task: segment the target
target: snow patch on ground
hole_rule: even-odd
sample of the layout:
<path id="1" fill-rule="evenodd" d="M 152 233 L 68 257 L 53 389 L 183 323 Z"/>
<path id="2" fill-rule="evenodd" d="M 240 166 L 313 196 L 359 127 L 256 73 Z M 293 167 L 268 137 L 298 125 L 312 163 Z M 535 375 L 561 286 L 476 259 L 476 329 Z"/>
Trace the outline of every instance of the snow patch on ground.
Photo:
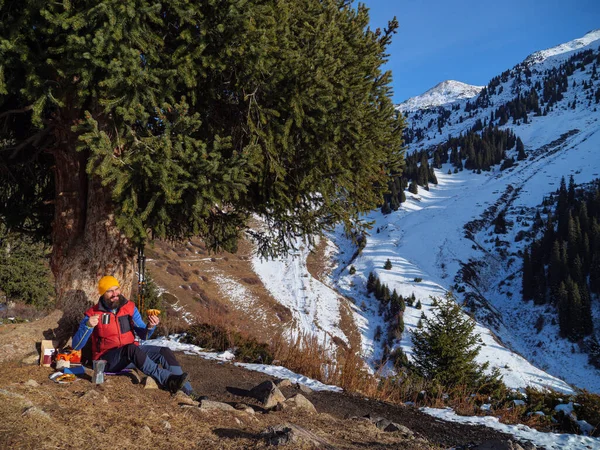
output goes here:
<path id="1" fill-rule="evenodd" d="M 508 425 L 500 423 L 497 417 L 489 416 L 459 416 L 450 408 L 443 409 L 425 408 L 421 408 L 422 411 L 434 417 L 448 421 L 474 425 L 483 425 L 514 436 L 518 439 L 532 442 L 534 445 L 548 449 L 563 450 L 561 449 L 579 450 L 600 449 L 600 439 L 587 436 L 569 434 L 547 433 L 541 432 L 521 424 L 517 425 Z"/>
<path id="2" fill-rule="evenodd" d="M 186 310 L 184 306 L 180 305 L 179 304 L 179 299 L 177 302 L 171 305 L 172 309 L 179 314 L 188 325 L 195 323 L 195 319 L 194 315 Z"/>
<path id="3" fill-rule="evenodd" d="M 244 310 L 247 314 L 251 314 L 256 317 L 259 312 L 256 307 L 256 299 L 250 291 L 238 281 L 222 274 L 212 276 L 213 281 L 218 284 L 218 288 L 222 296 L 227 299 L 237 308 Z M 264 317 L 261 313 L 259 317 Z"/>
<path id="4" fill-rule="evenodd" d="M 342 300 L 337 292 L 311 276 L 306 266 L 306 260 L 310 251 L 308 245 L 299 242 L 296 250 L 286 257 L 268 260 L 255 256 L 252 260 L 253 268 L 265 286 L 277 301 L 288 308 L 292 313 L 294 322 L 290 331 L 293 338 L 297 337 L 299 333 L 311 336 L 317 336 L 319 341 L 326 346 L 330 346 L 332 337 L 336 337 L 346 342 L 347 338 L 339 327 L 340 319 L 340 304 Z"/>
<path id="5" fill-rule="evenodd" d="M 280 379 L 289 379 L 295 383 L 304 385 L 315 391 L 325 391 L 340 392 L 344 391 L 340 387 L 332 385 L 327 385 L 311 378 L 295 373 L 284 367 L 280 366 L 262 364 L 236 363 L 234 364 L 249 370 L 261 372 Z M 180 351 L 190 355 L 195 355 L 206 359 L 227 362 L 233 361 L 234 357 L 233 353 L 229 350 L 224 352 L 214 352 L 206 351 L 200 347 L 190 344 L 180 343 L 179 341 L 183 335 L 173 335 L 171 336 L 148 340 L 143 342 L 142 345 L 153 345 L 167 347 L 174 351 Z"/>
<path id="6" fill-rule="evenodd" d="M 560 449 L 567 448 L 576 450 L 583 449 L 600 449 L 600 439 L 585 436 L 539 432 L 523 425 L 507 425 L 499 423 L 497 418 L 490 416 L 480 417 L 472 416 L 458 416 L 450 409 L 420 408 L 426 413 L 444 420 L 448 421 L 487 426 L 512 435 L 521 440 L 529 440 L 537 446 L 542 446 L 548 449 Z M 246 369 L 261 372 L 280 379 L 289 379 L 293 382 L 304 385 L 315 391 L 344 392 L 341 388 L 337 386 L 324 384 L 318 381 L 291 371 L 285 367 L 257 364 L 234 363 Z M 226 362 L 230 362 L 235 358 L 231 351 L 219 352 L 210 352 L 191 344 L 186 344 L 179 342 L 183 335 L 174 335 L 145 341 L 141 345 L 155 345 L 167 347 L 174 351 L 181 351 L 190 355 L 195 355 L 207 359 Z"/>

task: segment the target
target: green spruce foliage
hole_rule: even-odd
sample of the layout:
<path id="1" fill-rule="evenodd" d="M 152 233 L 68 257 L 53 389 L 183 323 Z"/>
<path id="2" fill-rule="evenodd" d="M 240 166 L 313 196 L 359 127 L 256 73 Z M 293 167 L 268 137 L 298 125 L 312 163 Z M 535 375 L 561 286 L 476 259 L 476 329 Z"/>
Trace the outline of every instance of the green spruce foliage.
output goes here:
<path id="1" fill-rule="evenodd" d="M 0 290 L 5 294 L 8 301 L 21 301 L 41 309 L 53 304 L 55 296 L 51 281 L 51 275 L 48 265 L 48 248 L 43 244 L 34 242 L 31 238 L 25 235 L 13 233 L 7 233 L 4 227 L 0 226 Z"/>
<path id="2" fill-rule="evenodd" d="M 391 292 L 388 285 L 382 282 L 372 271 L 367 279 L 367 294 L 374 293 L 375 298 L 379 301 L 379 306 L 378 310 L 380 315 L 384 318 L 388 329 L 387 338 L 387 345 L 392 346 L 395 339 L 400 339 L 404 329 L 403 315 L 406 305 L 404 298 L 396 292 L 396 288 Z"/>
<path id="3" fill-rule="evenodd" d="M 145 275 L 144 294 L 143 302 L 144 304 L 144 313 L 143 311 L 144 320 L 147 320 L 147 316 L 146 311 L 149 309 L 157 309 L 161 311 L 161 319 L 166 318 L 166 304 L 157 285 L 150 274 L 147 271 Z"/>
<path id="4" fill-rule="evenodd" d="M 314 234 L 337 223 L 354 224 L 359 215 L 381 203 L 390 176 L 400 173 L 402 120 L 391 99 L 391 74 L 383 70 L 387 49 L 398 25 L 394 19 L 386 29 L 370 30 L 367 7 L 343 0 L 225 0 L 217 2 L 107 0 L 50 2 L 27 0 L 0 2 L 0 141 L 0 217 L 11 225 L 28 222 L 47 237 L 56 192 L 64 196 L 83 195 L 100 184 L 108 191 L 118 227 L 135 243 L 155 238 L 181 239 L 192 235 L 201 236 L 211 249 L 233 250 L 252 212 L 267 217 L 265 234 L 254 232 L 263 255 L 287 250 L 294 236 Z M 86 172 L 77 194 L 53 186 L 52 166 L 60 173 L 70 173 L 74 177 Z"/>
<path id="5" fill-rule="evenodd" d="M 474 333 L 475 322 L 463 314 L 460 307 L 456 303 L 452 294 L 448 292 L 444 299 L 437 299 L 438 306 L 434 309 L 435 313 L 422 319 L 423 327 L 415 330 L 412 335 L 413 345 L 413 362 L 415 370 L 423 377 L 434 380 L 445 386 L 465 385 L 471 387 L 477 386 L 485 377 L 484 372 L 488 365 L 479 365 L 475 360 L 481 348 L 481 338 Z"/>
<path id="6" fill-rule="evenodd" d="M 392 264 L 389 258 L 388 258 L 385 263 L 384 265 L 384 269 L 389 270 L 393 269 L 392 268 Z"/>
<path id="7" fill-rule="evenodd" d="M 525 152 L 524 145 L 520 137 L 517 137 L 516 145 L 516 149 L 518 153 L 517 159 L 520 161 L 526 159 L 527 156 Z"/>
<path id="8" fill-rule="evenodd" d="M 592 319 L 591 306 L 592 296 L 600 295 L 600 180 L 596 180 L 586 189 L 577 189 L 572 176 L 568 185 L 563 177 L 558 192 L 546 202 L 556 201 L 555 210 L 549 214 L 545 223 L 540 219 L 538 226 L 542 231 L 542 236 L 523 251 L 523 263 L 522 292 L 524 300 L 532 300 L 537 304 L 551 303 L 557 310 L 561 335 L 575 341 L 592 334 L 594 328 Z"/>

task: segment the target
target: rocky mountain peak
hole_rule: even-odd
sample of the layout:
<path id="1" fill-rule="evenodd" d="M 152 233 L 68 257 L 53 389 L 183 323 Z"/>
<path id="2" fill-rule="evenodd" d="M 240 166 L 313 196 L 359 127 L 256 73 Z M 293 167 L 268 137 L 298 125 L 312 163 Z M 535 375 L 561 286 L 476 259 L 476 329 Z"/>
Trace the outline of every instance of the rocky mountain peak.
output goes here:
<path id="1" fill-rule="evenodd" d="M 413 97 L 398 105 L 398 109 L 403 112 L 408 111 L 412 111 L 420 109 L 426 109 L 444 105 L 458 100 L 469 99 L 478 95 L 484 86 L 477 86 L 471 85 L 454 80 L 445 80 L 427 91 L 421 95 Z"/>

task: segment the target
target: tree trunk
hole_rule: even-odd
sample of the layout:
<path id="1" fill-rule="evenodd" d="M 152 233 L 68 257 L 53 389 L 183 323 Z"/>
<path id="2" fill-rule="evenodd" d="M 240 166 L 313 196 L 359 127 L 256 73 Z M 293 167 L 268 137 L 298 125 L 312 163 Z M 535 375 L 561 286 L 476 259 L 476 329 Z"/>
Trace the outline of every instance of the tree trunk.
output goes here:
<path id="1" fill-rule="evenodd" d="M 86 172 L 87 154 L 75 150 L 75 136 L 71 135 L 64 144 L 68 144 L 55 153 L 55 183 L 56 187 L 55 214 L 52 231 L 52 243 L 51 268 L 54 275 L 57 295 L 57 307 L 63 310 L 64 314 L 57 332 L 57 337 L 70 334 L 81 319 L 85 310 L 99 299 L 97 284 L 100 278 L 105 275 L 111 275 L 119 280 L 124 295 L 129 299 L 135 272 L 135 250 L 125 236 L 117 229 L 114 219 L 114 208 L 108 191 L 96 177 L 88 176 Z"/>

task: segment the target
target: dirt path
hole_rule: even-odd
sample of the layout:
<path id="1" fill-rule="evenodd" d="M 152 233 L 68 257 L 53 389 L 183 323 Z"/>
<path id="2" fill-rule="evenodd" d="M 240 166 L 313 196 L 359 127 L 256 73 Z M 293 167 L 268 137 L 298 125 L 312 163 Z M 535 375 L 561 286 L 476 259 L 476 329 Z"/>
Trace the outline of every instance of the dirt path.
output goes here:
<path id="1" fill-rule="evenodd" d="M 370 413 L 404 425 L 433 443 L 445 448 L 472 443 L 480 443 L 494 439 L 506 440 L 512 437 L 483 426 L 471 426 L 443 421 L 425 414 L 414 408 L 398 406 L 351 395 L 328 392 L 313 392 L 305 395 L 315 406 L 320 413 L 327 413 L 339 419 L 347 419 L 353 417 L 362 417 Z M 273 378 L 263 373 L 250 371 L 229 363 L 220 363 L 192 356 L 177 354 L 183 367 L 189 374 L 195 389 L 201 394 L 206 395 L 215 400 L 230 403 L 244 402 L 258 409 L 260 405 L 250 398 L 244 396 L 245 392 L 263 381 Z M 282 389 L 286 398 L 298 392 L 296 387 Z"/>

